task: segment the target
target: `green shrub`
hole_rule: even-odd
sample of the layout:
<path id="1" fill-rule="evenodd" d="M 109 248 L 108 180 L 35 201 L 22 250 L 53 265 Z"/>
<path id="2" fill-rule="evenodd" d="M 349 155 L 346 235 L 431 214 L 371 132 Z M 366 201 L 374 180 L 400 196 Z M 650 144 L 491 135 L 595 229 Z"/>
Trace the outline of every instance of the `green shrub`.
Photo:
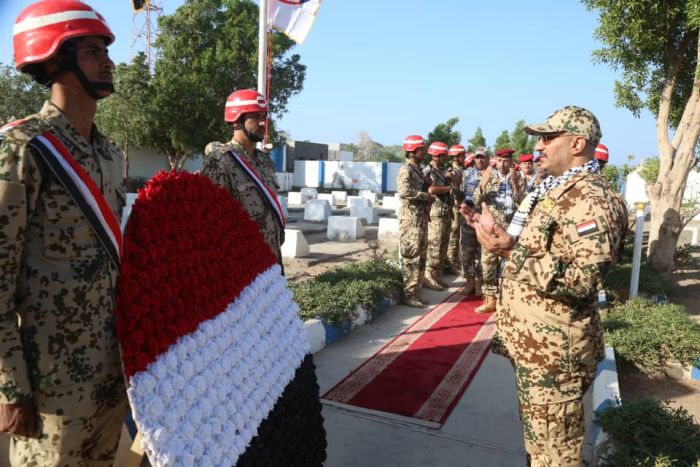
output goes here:
<path id="1" fill-rule="evenodd" d="M 685 408 L 671 408 L 668 403 L 646 399 L 620 405 L 608 407 L 595 413 L 596 422 L 615 442 L 616 449 L 604 457 L 599 465 L 612 467 L 635 466 L 663 467 L 668 466 L 700 466 L 700 429 L 695 425 L 692 417 Z"/>
<path id="2" fill-rule="evenodd" d="M 294 298 L 301 308 L 299 315 L 303 319 L 320 318 L 330 324 L 341 324 L 348 319 L 355 318 L 357 305 L 361 305 L 370 315 L 379 310 L 384 297 L 395 295 L 400 291 L 402 283 L 401 270 L 382 261 L 365 261 L 342 266 L 331 270 L 312 279 L 295 284 L 291 284 L 290 288 L 294 294 Z"/>
<path id="3" fill-rule="evenodd" d="M 677 268 L 680 268 L 695 265 L 695 260 L 692 254 L 694 250 L 693 246 L 687 243 L 676 247 L 674 254 L 674 263 Z"/>
<path id="4" fill-rule="evenodd" d="M 657 294 L 667 294 L 671 289 L 672 285 L 668 279 L 645 263 L 641 263 L 638 290 L 640 294 L 649 296 Z M 615 265 L 609 272 L 604 285 L 606 289 L 629 289 L 631 281 L 632 266 L 631 262 L 622 262 Z"/>
<path id="5" fill-rule="evenodd" d="M 671 362 L 676 362 L 691 366 L 700 355 L 700 327 L 688 317 L 683 306 L 669 303 L 658 305 L 646 299 L 637 298 L 617 305 L 610 309 L 603 323 L 606 343 L 614 347 L 617 355 L 624 360 L 635 364 L 646 373 L 653 373 L 664 369 Z"/>

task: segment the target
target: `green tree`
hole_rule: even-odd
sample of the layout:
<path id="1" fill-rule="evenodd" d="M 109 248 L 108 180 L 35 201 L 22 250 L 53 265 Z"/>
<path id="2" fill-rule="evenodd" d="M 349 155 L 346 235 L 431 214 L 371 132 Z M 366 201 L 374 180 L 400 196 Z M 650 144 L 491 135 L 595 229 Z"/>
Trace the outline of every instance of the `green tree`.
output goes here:
<path id="1" fill-rule="evenodd" d="M 538 139 L 525 133 L 524 128 L 526 124 L 525 120 L 520 119 L 516 124 L 510 135 L 510 140 L 513 148 L 516 152 L 516 155 L 525 154 L 532 154 Z"/>
<path id="2" fill-rule="evenodd" d="M 640 165 L 640 169 L 639 174 L 648 186 L 653 186 L 656 182 L 659 176 L 660 162 L 658 157 L 654 157 L 643 160 Z"/>
<path id="3" fill-rule="evenodd" d="M 230 140 L 231 130 L 222 118 L 226 97 L 235 89 L 255 88 L 257 83 L 258 29 L 258 5 L 250 0 L 188 0 L 171 15 L 162 17 L 159 22 L 160 34 L 156 42 L 159 53 L 151 86 L 153 92 L 151 137 L 154 145 L 169 158 L 171 167 L 178 169 L 187 157 L 201 153 L 209 140 Z M 272 36 L 273 60 L 271 67 L 270 111 L 278 117 L 285 112 L 289 98 L 302 90 L 306 67 L 300 61 L 299 55 L 288 55 L 295 42 L 276 31 Z"/>
<path id="4" fill-rule="evenodd" d="M 477 127 L 473 136 L 468 141 L 468 150 L 472 152 L 476 150 L 476 148 L 481 147 L 485 147 L 487 146 L 485 137 L 484 136 L 481 127 Z"/>
<path id="5" fill-rule="evenodd" d="M 603 176 L 607 179 L 611 186 L 615 191 L 619 191 L 621 186 L 621 170 L 616 166 L 612 164 L 606 164 L 602 171 Z"/>
<path id="6" fill-rule="evenodd" d="M 594 61 L 608 65 L 614 70 L 621 70 L 622 75 L 615 85 L 616 105 L 629 109 L 637 117 L 644 108 L 656 114 L 656 136 L 659 155 L 659 174 L 654 184 L 647 188 L 651 204 L 651 224 L 649 240 L 648 260 L 653 268 L 669 275 L 674 267 L 673 255 L 683 224 L 681 213 L 682 198 L 689 171 L 697 162 L 696 151 L 700 134 L 700 81 L 699 58 L 700 0 L 582 0 L 589 10 L 599 10 L 600 18 L 595 35 L 605 46 L 593 53 Z"/>
<path id="7" fill-rule="evenodd" d="M 431 143 L 437 141 L 442 141 L 449 147 L 456 144 L 459 144 L 461 140 L 461 132 L 454 130 L 454 126 L 459 122 L 459 117 L 452 117 L 444 123 L 438 124 L 428 135 L 428 141 Z"/>
<path id="8" fill-rule="evenodd" d="M 495 143 L 494 150 L 499 150 L 505 148 L 512 148 L 512 143 L 509 134 L 507 130 L 503 130 L 503 132 L 496 138 Z"/>
<path id="9" fill-rule="evenodd" d="M 144 53 L 139 53 L 133 59 L 131 64 L 119 64 L 115 67 L 114 74 L 115 93 L 110 97 L 99 101 L 96 117 L 96 124 L 104 134 L 108 135 L 122 151 L 125 159 L 124 170 L 127 178 L 129 167 L 129 152 L 130 148 L 142 146 L 148 144 L 151 100 L 150 83 L 150 72 Z"/>
<path id="10" fill-rule="evenodd" d="M 30 76 L 24 73 L 17 72 L 13 67 L 0 64 L 0 126 L 11 121 L 39 112 L 45 100 L 47 100 L 49 95 L 48 88 L 35 82 Z"/>
<path id="11" fill-rule="evenodd" d="M 378 158 L 379 161 L 398 162 L 404 162 L 404 153 L 402 149 L 402 145 L 393 145 L 389 146 L 383 146 L 380 151 Z"/>

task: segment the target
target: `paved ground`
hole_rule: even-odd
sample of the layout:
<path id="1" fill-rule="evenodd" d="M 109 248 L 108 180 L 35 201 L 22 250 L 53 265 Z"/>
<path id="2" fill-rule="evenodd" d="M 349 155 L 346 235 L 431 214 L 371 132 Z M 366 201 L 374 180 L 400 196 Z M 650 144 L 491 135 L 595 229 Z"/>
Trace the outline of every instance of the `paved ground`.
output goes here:
<path id="1" fill-rule="evenodd" d="M 328 433 L 328 467 L 373 466 L 399 467 L 430 466 L 525 466 L 525 454 L 517 408 L 514 374 L 510 364 L 505 358 L 489 353 L 474 379 L 441 429 L 431 429 L 412 424 L 345 410 L 330 406 L 324 406 L 325 427 Z M 396 306 L 369 323 L 353 331 L 350 335 L 318 352 L 315 358 L 322 395 L 351 371 L 416 320 L 427 310 Z M 450 292 L 421 292 L 433 303 L 440 303 Z M 462 283 L 453 279 L 453 291 Z"/>

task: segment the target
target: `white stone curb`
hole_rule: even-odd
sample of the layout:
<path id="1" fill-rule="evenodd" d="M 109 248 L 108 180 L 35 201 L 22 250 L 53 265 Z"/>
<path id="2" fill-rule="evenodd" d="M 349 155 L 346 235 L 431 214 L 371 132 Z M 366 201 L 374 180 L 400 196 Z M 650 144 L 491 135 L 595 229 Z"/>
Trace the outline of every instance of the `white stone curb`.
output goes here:
<path id="1" fill-rule="evenodd" d="M 615 357 L 613 348 L 605 346 L 605 358 L 599 363 L 593 384 L 592 405 L 592 411 L 594 412 L 602 410 L 610 406 L 615 406 L 619 404 L 621 400 L 619 386 Z M 593 445 L 592 465 L 598 465 L 600 456 L 605 453 L 608 447 L 608 435 L 594 421 L 592 433 Z"/>
<path id="2" fill-rule="evenodd" d="M 336 341 L 344 337 L 356 328 L 365 324 L 373 318 L 362 306 L 357 305 L 356 311 L 357 317 L 340 333 L 333 331 L 329 334 L 328 327 L 322 323 L 320 319 L 310 319 L 304 322 L 304 326 L 310 345 L 311 353 L 316 353 Z M 389 298 L 385 298 L 384 306 L 379 313 L 386 311 L 398 303 L 393 299 Z"/>
<path id="3" fill-rule="evenodd" d="M 319 319 L 311 319 L 304 322 L 304 328 L 307 334 L 310 344 L 311 353 L 315 353 L 324 348 L 326 344 L 326 340 L 325 329 L 322 323 Z"/>

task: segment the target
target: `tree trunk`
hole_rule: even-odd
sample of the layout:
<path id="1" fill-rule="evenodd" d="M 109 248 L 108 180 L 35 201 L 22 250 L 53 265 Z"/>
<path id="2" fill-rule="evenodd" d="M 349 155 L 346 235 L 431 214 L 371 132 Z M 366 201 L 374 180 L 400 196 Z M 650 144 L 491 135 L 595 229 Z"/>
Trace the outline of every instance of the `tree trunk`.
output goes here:
<path id="1" fill-rule="evenodd" d="M 674 253 L 682 228 L 680 213 L 683 189 L 678 196 L 670 192 L 659 193 L 658 197 L 653 195 L 650 189 L 651 211 L 651 216 L 648 252 L 648 262 L 656 270 L 666 275 L 670 275 L 674 267 Z"/>
<path id="2" fill-rule="evenodd" d="M 181 171 L 187 158 L 186 154 L 175 153 L 173 154 L 168 153 L 168 158 L 171 171 Z"/>
<path id="3" fill-rule="evenodd" d="M 129 192 L 131 188 L 129 178 L 129 154 L 128 131 L 126 136 L 123 149 L 124 171 L 123 173 L 126 192 Z"/>

